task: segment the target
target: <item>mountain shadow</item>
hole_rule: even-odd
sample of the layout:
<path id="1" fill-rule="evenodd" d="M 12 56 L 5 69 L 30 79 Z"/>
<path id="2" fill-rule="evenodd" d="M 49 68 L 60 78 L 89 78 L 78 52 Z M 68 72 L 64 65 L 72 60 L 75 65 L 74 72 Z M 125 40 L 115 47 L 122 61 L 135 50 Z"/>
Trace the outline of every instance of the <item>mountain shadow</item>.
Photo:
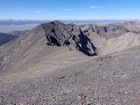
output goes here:
<path id="1" fill-rule="evenodd" d="M 3 33 L 0 33 L 0 46 L 6 43 L 7 43 L 12 40 L 16 38 L 18 38 L 18 36 L 11 35 Z"/>
<path id="2" fill-rule="evenodd" d="M 88 35 L 84 35 L 82 31 L 80 35 L 79 34 L 81 46 L 80 48 L 80 52 L 81 51 L 85 54 L 89 56 L 93 56 L 98 55 L 97 47 L 95 47 L 91 41 L 87 36 Z"/>

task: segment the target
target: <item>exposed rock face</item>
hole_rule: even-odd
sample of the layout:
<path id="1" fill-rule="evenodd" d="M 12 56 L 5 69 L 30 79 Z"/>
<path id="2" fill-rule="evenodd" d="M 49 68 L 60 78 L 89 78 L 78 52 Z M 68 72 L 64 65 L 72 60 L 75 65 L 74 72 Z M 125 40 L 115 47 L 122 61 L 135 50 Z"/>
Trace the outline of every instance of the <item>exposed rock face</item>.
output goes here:
<path id="1" fill-rule="evenodd" d="M 56 22 L 52 22 L 45 24 L 40 25 L 42 26 L 46 33 L 46 37 L 48 42 L 46 43 L 50 45 L 62 46 L 64 43 L 65 37 L 68 35 L 64 35 L 68 33 L 65 32 L 65 24 L 62 23 L 58 21 L 54 21 Z"/>
<path id="2" fill-rule="evenodd" d="M 87 24 L 89 25 L 82 26 L 82 28 L 81 29 L 85 32 L 89 32 L 87 33 L 93 32 L 106 39 L 111 39 L 112 38 L 121 36 L 121 35 L 126 33 L 130 31 L 125 27 L 121 25 L 115 25 L 111 24 L 103 26 L 99 26 L 91 24 Z"/>
<path id="3" fill-rule="evenodd" d="M 130 31 L 125 27 L 120 25 L 107 25 L 109 26 L 105 26 L 108 27 L 107 35 L 107 39 L 115 38 L 120 36 Z"/>
<path id="4" fill-rule="evenodd" d="M 121 25 L 110 25 L 109 30 L 111 31 L 122 30 L 126 32 L 129 32 L 129 30 L 123 26 Z"/>
<path id="5" fill-rule="evenodd" d="M 107 28 L 103 26 L 99 26 L 95 25 L 95 32 L 100 35 L 103 35 L 108 32 Z"/>
<path id="6" fill-rule="evenodd" d="M 134 33 L 140 33 L 140 21 L 136 20 L 125 20 L 118 22 L 110 24 L 112 25 L 118 25 L 126 27 L 128 30 Z"/>
<path id="7" fill-rule="evenodd" d="M 96 47 L 94 45 L 91 41 L 86 34 L 83 33 L 83 32 L 77 25 L 71 24 L 66 25 L 58 21 L 53 21 L 55 22 L 46 23 L 48 24 L 43 24 L 41 25 L 45 31 L 46 33 L 47 44 L 53 46 L 67 46 L 71 49 L 76 49 L 80 51 L 81 51 L 89 56 L 97 55 Z"/>

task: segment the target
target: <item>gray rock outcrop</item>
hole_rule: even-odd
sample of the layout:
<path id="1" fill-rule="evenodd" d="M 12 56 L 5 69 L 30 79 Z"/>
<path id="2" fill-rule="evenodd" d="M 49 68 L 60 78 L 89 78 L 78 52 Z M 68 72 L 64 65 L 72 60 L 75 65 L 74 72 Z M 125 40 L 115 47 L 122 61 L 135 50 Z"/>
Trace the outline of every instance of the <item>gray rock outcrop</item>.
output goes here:
<path id="1" fill-rule="evenodd" d="M 48 24 L 43 24 L 41 25 L 45 31 L 46 33 L 47 44 L 53 46 L 67 46 L 71 49 L 76 49 L 83 52 L 84 53 L 89 56 L 97 55 L 97 49 L 88 37 L 77 25 L 71 24 L 66 25 L 58 21 L 53 21 L 55 22 L 46 23 Z"/>
<path id="2" fill-rule="evenodd" d="M 125 27 L 121 25 L 115 25 L 111 24 L 103 26 L 99 26 L 92 24 L 88 24 L 86 25 L 81 26 L 81 28 L 84 32 L 88 33 L 93 32 L 97 34 L 103 38 L 106 39 L 110 39 L 116 37 L 118 37 L 130 31 Z"/>

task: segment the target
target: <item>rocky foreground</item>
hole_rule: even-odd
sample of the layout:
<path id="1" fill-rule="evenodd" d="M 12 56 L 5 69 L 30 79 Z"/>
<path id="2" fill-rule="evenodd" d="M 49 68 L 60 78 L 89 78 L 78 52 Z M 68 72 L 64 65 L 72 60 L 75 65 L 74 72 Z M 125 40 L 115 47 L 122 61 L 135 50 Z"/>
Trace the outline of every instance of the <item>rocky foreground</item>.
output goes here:
<path id="1" fill-rule="evenodd" d="M 140 58 L 139 33 L 132 32 L 123 26 L 111 27 L 107 28 L 102 26 L 97 27 L 96 25 L 77 26 L 72 24 L 68 25 L 56 21 L 46 24 L 40 25 L 19 38 L 4 45 L 0 47 L 0 105 L 140 105 Z M 114 32 L 116 36 L 110 34 Z"/>

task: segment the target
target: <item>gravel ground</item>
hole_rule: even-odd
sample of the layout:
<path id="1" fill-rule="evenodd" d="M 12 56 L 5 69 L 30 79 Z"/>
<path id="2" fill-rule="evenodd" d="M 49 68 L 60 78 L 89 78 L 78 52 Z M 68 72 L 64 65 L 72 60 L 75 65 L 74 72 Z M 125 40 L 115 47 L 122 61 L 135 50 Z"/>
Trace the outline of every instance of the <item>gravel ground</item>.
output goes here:
<path id="1" fill-rule="evenodd" d="M 140 105 L 140 54 L 139 56 L 140 50 L 138 50 L 140 47 L 137 47 L 123 52 L 122 54 L 120 53 L 113 55 L 109 55 L 101 57 L 98 57 L 94 59 L 91 59 L 82 63 L 70 66 L 60 70 L 45 75 L 41 77 L 29 79 L 24 81 L 19 82 L 5 90 L 1 90 L 0 93 L 0 105 Z"/>

